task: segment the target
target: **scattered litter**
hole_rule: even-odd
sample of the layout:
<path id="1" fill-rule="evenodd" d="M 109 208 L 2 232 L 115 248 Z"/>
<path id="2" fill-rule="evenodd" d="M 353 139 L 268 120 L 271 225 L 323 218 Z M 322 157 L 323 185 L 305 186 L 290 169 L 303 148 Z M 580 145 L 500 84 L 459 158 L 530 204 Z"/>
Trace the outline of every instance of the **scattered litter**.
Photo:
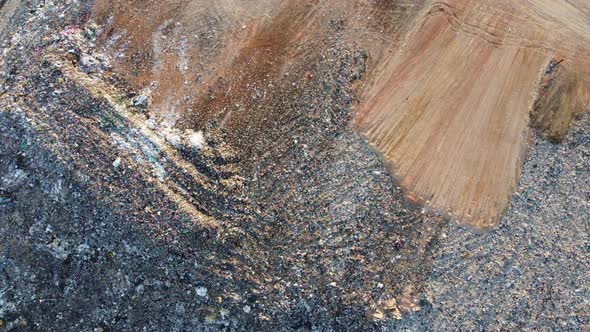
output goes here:
<path id="1" fill-rule="evenodd" d="M 83 55 L 80 59 L 80 69 L 84 72 L 88 74 L 92 73 L 96 73 L 101 71 L 103 66 L 99 60 L 89 55 Z"/>
<path id="2" fill-rule="evenodd" d="M 187 133 L 188 144 L 189 148 L 196 150 L 200 150 L 204 147 L 205 141 L 204 136 L 202 131 L 196 131 L 189 130 Z"/>
<path id="3" fill-rule="evenodd" d="M 207 296 L 208 292 L 207 288 L 203 287 L 197 287 L 196 290 L 196 294 L 201 297 L 205 297 Z"/>
<path id="4" fill-rule="evenodd" d="M 132 105 L 137 108 L 144 109 L 148 107 L 149 99 L 149 97 L 148 96 L 144 94 L 139 94 L 141 95 L 135 96 L 132 100 Z"/>
<path id="5" fill-rule="evenodd" d="M 121 162 L 121 158 L 119 156 L 113 163 L 113 167 L 116 168 L 118 168 L 120 166 Z"/>
<path id="6" fill-rule="evenodd" d="M 171 145 L 176 148 L 180 148 L 182 145 L 181 141 L 181 137 L 177 130 L 168 128 L 164 130 L 163 134 L 166 141 Z"/>
<path id="7" fill-rule="evenodd" d="M 152 130 L 156 130 L 158 126 L 157 125 L 156 121 L 152 118 L 151 118 L 147 120 L 146 119 L 145 123 L 148 129 Z"/>

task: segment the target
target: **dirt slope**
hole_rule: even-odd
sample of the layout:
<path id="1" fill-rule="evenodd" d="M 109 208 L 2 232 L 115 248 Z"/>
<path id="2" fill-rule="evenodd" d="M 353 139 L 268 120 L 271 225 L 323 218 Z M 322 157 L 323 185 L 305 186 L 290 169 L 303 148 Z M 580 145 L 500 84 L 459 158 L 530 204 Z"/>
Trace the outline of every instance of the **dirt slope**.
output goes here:
<path id="1" fill-rule="evenodd" d="M 587 93 L 590 68 L 589 48 L 590 12 L 587 4 L 549 1 L 444 1 L 434 3 L 425 10 L 414 31 L 408 36 L 406 45 L 383 59 L 376 74 L 375 84 L 369 87 L 357 112 L 356 123 L 371 143 L 391 161 L 393 170 L 411 197 L 433 208 L 446 212 L 458 221 L 483 228 L 496 225 L 507 205 L 516 183 L 527 143 L 529 115 L 537 92 L 537 86 L 546 74 L 551 59 L 565 59 L 565 64 L 579 72 L 581 77 L 572 88 L 564 92 L 568 101 Z M 581 111 L 588 106 L 586 99 L 571 106 Z"/>

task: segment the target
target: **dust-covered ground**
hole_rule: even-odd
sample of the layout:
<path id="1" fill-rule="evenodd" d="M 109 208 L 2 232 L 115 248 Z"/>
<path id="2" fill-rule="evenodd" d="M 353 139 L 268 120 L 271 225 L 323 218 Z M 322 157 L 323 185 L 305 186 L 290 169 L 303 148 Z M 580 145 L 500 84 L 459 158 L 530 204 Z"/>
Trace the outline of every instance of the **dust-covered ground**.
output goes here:
<path id="1" fill-rule="evenodd" d="M 267 81 L 279 97 L 257 106 L 274 115 L 266 127 L 245 129 L 243 137 L 212 120 L 197 131 L 162 126 L 137 90 L 111 69 L 110 59 L 95 47 L 101 27 L 87 23 L 93 2 L 23 1 L 2 28 L 0 93 L 0 331 L 91 330 L 97 331 L 144 330 L 308 330 L 331 331 L 358 330 L 584 330 L 589 328 L 590 270 L 588 227 L 590 211 L 590 116 L 579 118 L 562 143 L 555 145 L 534 135 L 516 196 L 497 229 L 484 233 L 462 228 L 407 202 L 383 160 L 349 124 L 356 100 L 355 89 L 371 65 L 363 49 L 338 35 L 325 41 L 328 51 L 290 66 L 291 75 L 304 78 L 304 84 L 284 76 Z M 306 75 L 312 65 L 313 76 Z"/>

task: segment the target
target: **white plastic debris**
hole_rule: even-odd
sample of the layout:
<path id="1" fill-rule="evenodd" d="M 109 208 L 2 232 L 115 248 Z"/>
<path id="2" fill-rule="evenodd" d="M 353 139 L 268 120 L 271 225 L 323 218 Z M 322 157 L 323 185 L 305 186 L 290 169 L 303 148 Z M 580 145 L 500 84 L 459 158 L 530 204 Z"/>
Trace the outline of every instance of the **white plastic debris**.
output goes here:
<path id="1" fill-rule="evenodd" d="M 151 130 L 155 130 L 159 127 L 154 119 L 149 119 L 145 121 L 146 127 Z"/>
<path id="2" fill-rule="evenodd" d="M 121 158 L 119 157 L 112 163 L 114 164 L 112 164 L 114 168 L 118 168 L 120 166 L 121 162 Z"/>
<path id="3" fill-rule="evenodd" d="M 208 292 L 207 288 L 203 287 L 197 287 L 196 290 L 196 294 L 201 297 L 206 297 Z"/>
<path id="4" fill-rule="evenodd" d="M 164 137 L 167 142 L 174 147 L 177 148 L 181 147 L 181 138 L 177 130 L 167 128 L 164 132 Z"/>
<path id="5" fill-rule="evenodd" d="M 200 150 L 202 149 L 205 143 L 205 139 L 202 131 L 194 131 L 190 130 L 187 134 L 188 141 L 188 145 L 191 149 Z"/>

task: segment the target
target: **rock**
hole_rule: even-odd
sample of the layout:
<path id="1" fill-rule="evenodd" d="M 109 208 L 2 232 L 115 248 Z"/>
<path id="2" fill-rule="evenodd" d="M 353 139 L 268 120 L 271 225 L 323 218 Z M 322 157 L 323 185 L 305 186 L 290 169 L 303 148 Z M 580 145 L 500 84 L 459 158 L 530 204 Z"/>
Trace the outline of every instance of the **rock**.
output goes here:
<path id="1" fill-rule="evenodd" d="M 251 307 L 247 305 L 243 307 L 243 312 L 247 314 L 249 314 L 251 311 Z"/>

